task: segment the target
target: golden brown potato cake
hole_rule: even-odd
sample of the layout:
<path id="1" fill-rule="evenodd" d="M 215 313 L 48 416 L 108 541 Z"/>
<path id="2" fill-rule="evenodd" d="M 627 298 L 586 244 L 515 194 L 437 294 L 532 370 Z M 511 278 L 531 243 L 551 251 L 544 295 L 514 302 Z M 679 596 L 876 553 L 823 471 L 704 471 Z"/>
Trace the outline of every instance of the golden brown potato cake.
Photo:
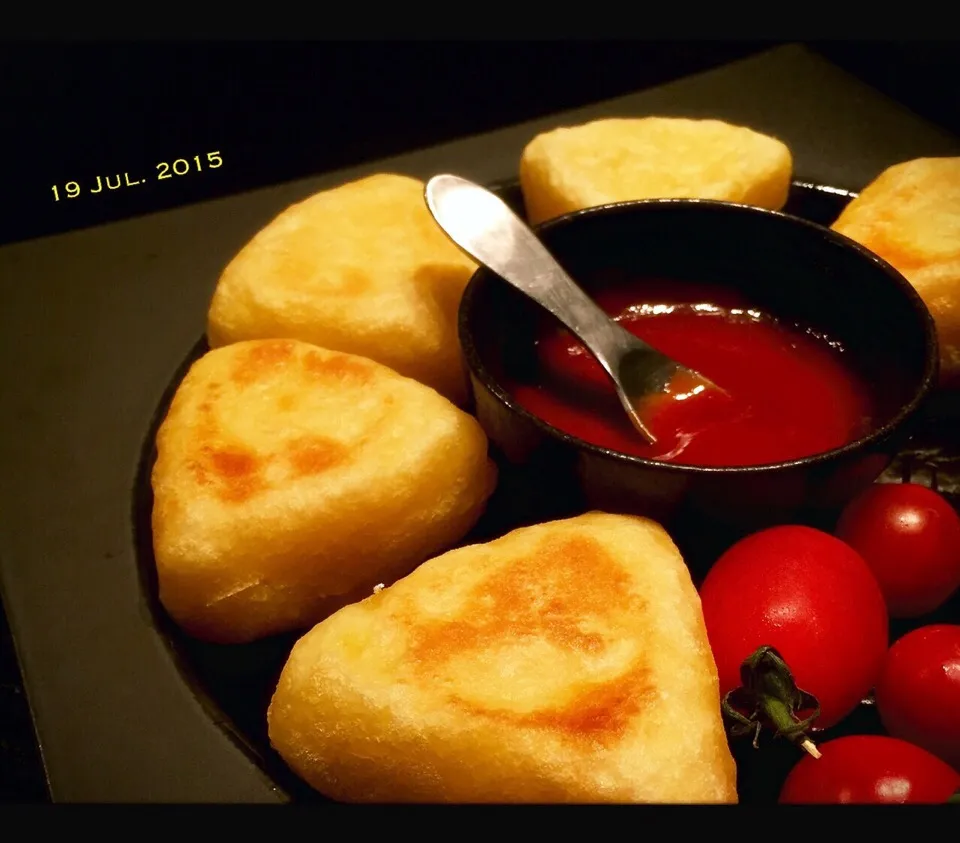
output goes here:
<path id="1" fill-rule="evenodd" d="M 775 138 L 717 120 L 655 117 L 603 119 L 574 127 L 559 128 L 536 136 L 524 149 L 520 163 L 520 179 L 529 219 L 535 223 L 581 209 L 622 201 L 652 198 L 697 198 L 729 201 L 780 210 L 787 198 L 792 174 L 792 156 L 786 145 Z"/>
<path id="2" fill-rule="evenodd" d="M 151 476 L 154 494 L 153 535 L 161 601 L 175 620 L 195 636 L 215 642 L 243 642 L 284 631 L 305 629 L 379 582 L 389 582 L 460 539 L 476 522 L 495 483 L 495 469 L 487 454 L 487 440 L 477 421 L 429 388 L 365 358 L 326 350 L 295 340 L 262 340 L 239 343 L 211 351 L 194 364 L 180 385 L 157 436 L 157 459 Z"/>
<path id="3" fill-rule="evenodd" d="M 680 554 L 660 525 L 643 518 L 596 513 L 519 529 L 489 543 L 458 548 L 426 563 L 396 584 L 334 614 L 299 640 L 286 663 L 268 712 L 270 740 L 292 769 L 319 791 L 344 802 L 736 802 L 735 769 L 721 720 L 718 679 L 696 591 Z"/>
<path id="4" fill-rule="evenodd" d="M 455 325 L 461 295 L 476 265 L 456 248 L 436 224 L 425 205 L 423 182 L 405 176 L 380 173 L 320 192 L 286 209 L 254 237 L 227 266 L 217 284 L 208 313 L 208 339 L 213 348 L 248 339 L 292 338 L 368 357 L 432 387 L 456 403 L 467 400 L 467 382 Z"/>
<path id="5" fill-rule="evenodd" d="M 929 309 L 937 325 L 941 359 L 941 381 L 944 386 L 960 388 L 960 157 L 915 159 L 892 166 L 884 171 L 851 202 L 832 226 L 835 230 L 860 243 L 890 263 L 910 281 Z"/>

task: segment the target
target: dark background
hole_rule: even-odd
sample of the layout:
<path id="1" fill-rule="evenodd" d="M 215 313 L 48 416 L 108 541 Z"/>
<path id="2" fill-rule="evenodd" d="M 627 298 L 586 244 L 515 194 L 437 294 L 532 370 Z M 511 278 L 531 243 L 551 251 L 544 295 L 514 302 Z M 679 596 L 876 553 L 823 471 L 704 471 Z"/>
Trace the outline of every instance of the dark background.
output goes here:
<path id="1" fill-rule="evenodd" d="M 759 51 L 779 42 L 585 42 L 569 41 L 509 42 L 345 42 L 277 43 L 6 44 L 0 54 L 0 123 L 4 128 L 0 243 L 86 226 L 323 172 L 638 90 Z M 928 117 L 951 128 L 960 128 L 960 89 L 954 43 L 815 42 L 811 47 Z M 157 181 L 157 163 L 204 156 L 210 151 L 220 151 L 224 166 Z M 115 178 L 127 171 L 132 181 L 151 176 L 145 184 L 67 199 L 63 183 L 95 184 L 97 175 Z M 55 202 L 52 185 L 59 185 L 60 200 Z"/>
<path id="2" fill-rule="evenodd" d="M 752 54 L 782 42 L 577 42 L 345 42 L 72 44 L 0 44 L 0 147 L 4 152 L 0 191 L 0 244 L 89 226 L 307 176 L 471 134 L 649 87 Z M 960 135 L 960 51 L 954 42 L 829 42 L 807 42 L 817 52 L 932 121 Z M 0 611 L 0 802 L 34 802 L 48 799 L 6 621 Z M 219 151 L 224 165 L 156 181 L 157 163 L 205 156 Z M 126 171 L 132 181 L 151 176 L 144 184 L 67 199 L 64 184 L 72 180 L 91 187 L 97 176 L 115 178 Z M 60 201 L 54 200 L 52 185 L 59 185 Z"/>

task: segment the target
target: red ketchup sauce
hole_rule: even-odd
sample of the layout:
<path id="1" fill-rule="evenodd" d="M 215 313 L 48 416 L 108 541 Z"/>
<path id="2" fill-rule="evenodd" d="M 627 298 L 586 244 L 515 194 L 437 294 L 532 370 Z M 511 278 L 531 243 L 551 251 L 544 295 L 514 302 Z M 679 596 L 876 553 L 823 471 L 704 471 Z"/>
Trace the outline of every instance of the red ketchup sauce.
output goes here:
<path id="1" fill-rule="evenodd" d="M 837 448 L 853 441 L 871 430 L 874 407 L 866 382 L 848 363 L 840 345 L 795 325 L 786 324 L 757 309 L 730 289 L 679 281 L 643 283 L 619 283 L 594 294 L 594 300 L 620 324 L 662 352 L 711 379 L 727 393 L 660 402 L 650 423 L 658 442 L 652 446 L 635 431 L 618 400 L 612 384 L 595 359 L 572 335 L 547 316 L 540 324 L 537 340 L 537 375 L 533 381 L 507 380 L 506 387 L 520 405 L 551 425 L 588 442 L 623 453 L 673 463 L 700 466 L 735 466 L 760 465 L 792 460 Z"/>

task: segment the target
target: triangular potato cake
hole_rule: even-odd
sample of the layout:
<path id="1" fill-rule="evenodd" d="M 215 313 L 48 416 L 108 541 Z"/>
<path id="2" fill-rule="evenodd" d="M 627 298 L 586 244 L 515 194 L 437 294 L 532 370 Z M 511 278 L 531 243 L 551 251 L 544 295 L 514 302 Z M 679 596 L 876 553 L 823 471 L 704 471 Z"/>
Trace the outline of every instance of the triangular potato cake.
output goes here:
<path id="1" fill-rule="evenodd" d="M 459 405 L 466 401 L 468 388 L 457 333 L 457 313 L 463 291 L 476 266 L 443 233 L 426 208 L 423 182 L 403 175 L 377 174 L 317 193 L 283 211 L 265 227 L 233 258 L 219 279 L 208 313 L 208 339 L 213 348 L 242 340 L 279 337 L 299 339 L 335 350 L 366 356 L 433 387 Z"/>
<path id="2" fill-rule="evenodd" d="M 717 672 L 706 634 L 698 596 L 678 550 L 660 525 L 641 517 L 595 513 L 518 529 L 495 541 L 456 549 L 427 562 L 396 584 L 338 612 L 298 640 L 286 664 L 268 712 L 270 741 L 293 770 L 323 794 L 345 802 L 736 802 L 735 769 L 721 719 Z"/>
<path id="3" fill-rule="evenodd" d="M 787 200 L 792 173 L 792 156 L 787 146 L 779 140 L 744 127 L 716 120 L 659 117 L 602 119 L 574 127 L 562 127 L 537 135 L 524 149 L 520 163 L 520 179 L 528 216 L 534 223 L 585 208 L 617 202 L 654 198 L 691 198 L 721 200 L 780 210 Z"/>
<path id="4" fill-rule="evenodd" d="M 887 261 L 904 275 L 924 301 L 936 323 L 941 355 L 940 377 L 942 385 L 952 388 L 960 387 L 960 156 L 916 159 L 894 165 L 885 170 L 848 205 L 834 224 L 833 229 L 863 245 Z"/>
<path id="5" fill-rule="evenodd" d="M 390 582 L 460 539 L 476 522 L 495 483 L 496 470 L 487 453 L 487 440 L 477 421 L 432 389 L 365 358 L 326 350 L 295 340 L 257 340 L 213 350 L 196 362 L 180 385 L 157 435 L 157 457 L 152 476 L 154 496 L 153 535 L 161 601 L 174 619 L 195 636 L 217 642 L 243 642 L 285 631 L 306 629 L 347 601 L 354 592 L 365 594 L 378 582 Z"/>

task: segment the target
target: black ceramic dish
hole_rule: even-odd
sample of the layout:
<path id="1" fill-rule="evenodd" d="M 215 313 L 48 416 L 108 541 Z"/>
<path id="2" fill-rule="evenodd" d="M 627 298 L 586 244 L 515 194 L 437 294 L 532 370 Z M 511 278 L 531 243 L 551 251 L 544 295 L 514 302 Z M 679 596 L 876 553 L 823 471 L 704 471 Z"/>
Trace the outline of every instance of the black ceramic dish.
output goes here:
<path id="1" fill-rule="evenodd" d="M 711 201 L 669 199 L 624 203 L 574 213 L 539 226 L 538 233 L 550 250 L 589 294 L 614 278 L 678 278 L 732 288 L 777 317 L 806 326 L 842 342 L 848 359 L 875 388 L 878 418 L 873 432 L 837 450 L 767 466 L 702 467 L 670 464 L 629 456 L 592 444 L 554 428 L 522 407 L 503 384 L 535 376 L 534 335 L 543 310 L 487 269 L 479 269 L 467 287 L 460 310 L 460 338 L 470 371 L 477 416 L 495 445 L 530 477 L 568 499 L 573 508 L 635 512 L 650 515 L 684 533 L 688 519 L 700 525 L 705 517 L 723 527 L 745 530 L 783 521 L 805 512 L 832 511 L 878 477 L 904 444 L 918 412 L 936 383 L 938 354 L 934 322 L 919 296 L 896 270 L 860 246 L 818 224 L 787 214 Z"/>
<path id="2" fill-rule="evenodd" d="M 152 424 L 144 434 L 143 449 L 132 502 L 135 536 L 141 580 L 152 616 L 182 674 L 211 716 L 267 774 L 288 798 L 298 802 L 327 801 L 290 772 L 269 745 L 266 732 L 265 712 L 278 676 L 296 635 L 281 636 L 246 645 L 226 646 L 206 644 L 184 634 L 168 617 L 158 602 L 150 525 L 152 502 L 150 474 L 155 457 L 154 438 L 175 391 L 190 365 L 208 349 L 202 339 L 190 350 L 158 404 Z M 886 480 L 915 480 L 929 485 L 952 488 L 960 481 L 960 441 L 952 424 L 927 418 L 916 446 L 901 452 L 887 473 Z M 503 463 L 503 477 L 484 517 L 463 543 L 486 540 L 520 525 L 570 512 L 571 501 L 553 493 L 530 496 L 522 475 Z M 734 744 L 742 803 L 773 802 L 787 771 L 797 759 L 796 748 L 782 741 L 771 741 L 758 752 L 747 741 Z M 786 210 L 823 225 L 832 221 L 851 197 L 850 193 L 808 184 L 795 183 Z M 823 738 L 841 734 L 881 731 L 872 708 L 866 705 Z M 960 621 L 960 594 L 934 617 L 913 623 Z M 522 198 L 515 182 L 494 186 L 494 190 L 522 214 Z M 894 637 L 905 630 L 893 630 Z"/>

